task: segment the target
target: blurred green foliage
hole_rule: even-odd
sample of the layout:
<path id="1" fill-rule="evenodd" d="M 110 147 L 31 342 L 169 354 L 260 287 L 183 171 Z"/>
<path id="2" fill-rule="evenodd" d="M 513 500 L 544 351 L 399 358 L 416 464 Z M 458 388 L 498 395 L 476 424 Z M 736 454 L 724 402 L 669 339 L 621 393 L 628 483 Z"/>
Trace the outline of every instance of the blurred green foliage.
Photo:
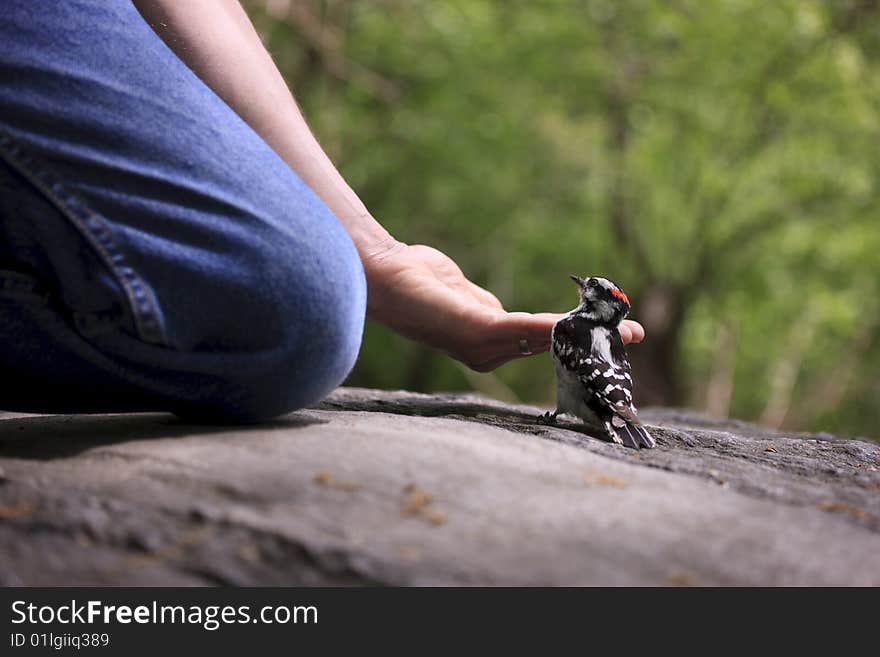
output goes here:
<path id="1" fill-rule="evenodd" d="M 648 340 L 631 348 L 640 402 L 685 405 L 795 429 L 880 436 L 880 256 L 880 3 L 875 0 L 625 0 L 551 0 L 492 2 L 481 0 L 246 0 L 245 4 L 325 148 L 377 218 L 400 240 L 433 245 L 451 255 L 472 279 L 494 291 L 510 310 L 567 311 L 577 300 L 567 273 L 608 275 L 627 291 L 634 304 L 632 317 L 646 324 Z M 369 324 L 360 361 L 348 384 L 428 390 L 476 388 L 493 394 L 550 404 L 555 393 L 549 356 L 519 360 L 490 375 L 474 375 L 444 357 Z"/>

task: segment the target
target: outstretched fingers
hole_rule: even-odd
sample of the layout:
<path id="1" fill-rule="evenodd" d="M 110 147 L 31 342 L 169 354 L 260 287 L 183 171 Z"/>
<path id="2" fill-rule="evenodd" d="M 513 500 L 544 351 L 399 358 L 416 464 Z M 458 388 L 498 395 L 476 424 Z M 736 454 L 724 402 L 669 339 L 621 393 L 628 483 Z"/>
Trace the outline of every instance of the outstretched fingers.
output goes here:
<path id="1" fill-rule="evenodd" d="M 631 320 L 625 320 L 618 326 L 618 330 L 625 345 L 633 342 L 638 343 L 644 339 L 645 335 L 645 330 L 639 323 Z"/>
<path id="2" fill-rule="evenodd" d="M 538 313 L 510 312 L 505 314 L 499 321 L 497 332 L 498 339 L 505 340 L 510 340 L 512 344 L 518 347 L 520 340 L 524 339 L 528 341 L 532 353 L 540 353 L 546 351 L 550 348 L 553 324 L 565 315 L 553 313 Z M 624 320 L 618 327 L 622 340 L 625 344 L 641 342 L 645 336 L 644 328 L 638 323 L 630 320 Z"/>
<path id="3" fill-rule="evenodd" d="M 565 315 L 554 313 L 534 313 L 494 311 L 488 314 L 492 316 L 488 339 L 479 349 L 479 358 L 467 360 L 470 368 L 483 372 L 490 371 L 514 359 L 544 353 L 551 348 L 551 339 L 553 325 Z M 618 328 L 624 343 L 639 342 L 644 338 L 645 333 L 643 327 L 637 322 L 626 320 Z"/>
<path id="4" fill-rule="evenodd" d="M 501 347 L 504 353 L 509 353 L 511 358 L 534 354 L 542 353 L 550 349 L 551 341 L 551 334 L 553 326 L 563 315 L 551 313 L 539 313 L 535 314 L 520 312 L 510 312 L 502 315 L 499 319 L 495 328 L 495 335 L 493 341 Z M 527 354 L 523 347 L 527 347 Z"/>

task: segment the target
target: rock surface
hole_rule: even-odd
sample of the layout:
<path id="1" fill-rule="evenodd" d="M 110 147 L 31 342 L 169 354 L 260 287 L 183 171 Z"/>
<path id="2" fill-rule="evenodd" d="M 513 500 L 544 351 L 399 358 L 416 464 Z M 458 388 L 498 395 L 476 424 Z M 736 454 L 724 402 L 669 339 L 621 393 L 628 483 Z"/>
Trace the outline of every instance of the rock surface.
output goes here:
<path id="1" fill-rule="evenodd" d="M 0 584 L 7 585 L 453 585 L 880 585 L 880 445 L 865 441 L 769 432 L 741 422 L 720 423 L 669 410 L 642 413 L 659 442 L 656 450 L 635 452 L 587 436 L 574 422 L 546 428 L 534 420 L 539 410 L 466 395 L 433 395 L 342 388 L 321 405 L 258 427 L 209 427 L 186 424 L 169 415 L 41 416 L 0 413 Z"/>

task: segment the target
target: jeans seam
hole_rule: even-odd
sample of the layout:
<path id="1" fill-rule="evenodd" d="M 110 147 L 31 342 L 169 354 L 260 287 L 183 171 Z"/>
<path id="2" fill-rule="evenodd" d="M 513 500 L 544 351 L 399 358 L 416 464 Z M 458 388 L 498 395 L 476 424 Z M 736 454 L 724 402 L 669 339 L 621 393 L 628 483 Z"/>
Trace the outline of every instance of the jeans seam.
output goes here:
<path id="1" fill-rule="evenodd" d="M 141 277 L 128 263 L 117 245 L 105 220 L 67 190 L 55 176 L 37 163 L 9 136 L 0 129 L 0 157 L 39 191 L 70 222 L 93 249 L 121 287 L 135 323 L 140 339 L 168 347 L 168 341 L 161 323 L 156 300 Z"/>

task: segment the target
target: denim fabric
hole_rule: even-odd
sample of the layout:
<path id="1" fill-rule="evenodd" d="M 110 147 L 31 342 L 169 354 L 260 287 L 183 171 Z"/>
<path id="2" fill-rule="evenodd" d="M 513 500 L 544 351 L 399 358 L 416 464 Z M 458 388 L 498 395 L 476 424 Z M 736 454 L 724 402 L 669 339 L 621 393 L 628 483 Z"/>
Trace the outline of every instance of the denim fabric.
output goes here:
<path id="1" fill-rule="evenodd" d="M 127 0 L 3 0 L 0 23 L 0 409 L 64 413 L 159 410 L 216 419 L 253 420 L 275 416 L 319 400 L 342 381 L 356 360 L 363 328 L 366 288 L 362 266 L 350 238 L 329 210 L 286 164 L 164 45 Z"/>

